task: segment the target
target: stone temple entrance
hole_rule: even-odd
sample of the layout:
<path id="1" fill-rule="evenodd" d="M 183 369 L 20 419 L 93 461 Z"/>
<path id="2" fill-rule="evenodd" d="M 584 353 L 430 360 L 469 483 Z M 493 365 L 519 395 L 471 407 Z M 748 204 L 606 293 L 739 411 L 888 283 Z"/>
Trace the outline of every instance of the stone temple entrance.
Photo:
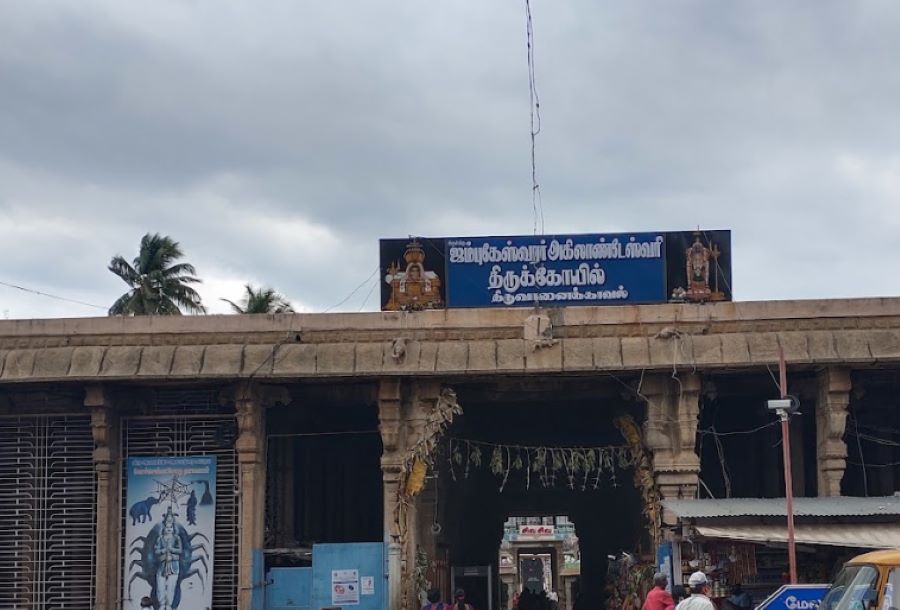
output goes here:
<path id="1" fill-rule="evenodd" d="M 612 469 L 605 469 L 584 463 L 604 458 L 586 456 L 589 448 L 620 448 L 624 451 L 627 443 L 613 421 L 622 415 L 640 423 L 643 409 L 609 381 L 569 380 L 527 388 L 520 384 L 469 384 L 457 388 L 460 404 L 464 405 L 464 412 L 448 431 L 442 458 L 437 463 L 436 523 L 440 532 L 435 541 L 443 549 L 451 566 L 494 566 L 494 583 L 498 582 L 498 553 L 504 533 L 504 524 L 509 516 L 568 515 L 574 524 L 581 552 L 581 573 L 577 599 L 566 600 L 566 590 L 554 591 L 560 598 L 560 608 L 596 608 L 602 603 L 608 556 L 627 551 L 650 551 L 650 537 L 643 511 L 641 492 L 634 485 L 633 468 L 616 455 Z M 498 591 L 492 607 L 507 607 L 515 591 Z M 536 467 L 535 462 L 543 448 L 546 467 Z"/>

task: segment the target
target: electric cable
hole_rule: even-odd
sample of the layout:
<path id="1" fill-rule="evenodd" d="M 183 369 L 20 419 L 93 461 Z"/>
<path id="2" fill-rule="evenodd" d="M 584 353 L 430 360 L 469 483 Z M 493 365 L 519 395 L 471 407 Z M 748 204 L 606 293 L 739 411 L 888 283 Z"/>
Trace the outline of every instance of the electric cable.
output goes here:
<path id="1" fill-rule="evenodd" d="M 896 462 L 882 463 L 863 463 L 855 462 L 851 460 L 847 460 L 847 463 L 856 466 L 864 468 L 881 468 L 900 467 L 900 461 Z"/>
<path id="2" fill-rule="evenodd" d="M 530 108 L 531 169 L 532 181 L 532 204 L 534 220 L 533 233 L 538 236 L 539 218 L 540 220 L 540 233 L 544 234 L 544 220 L 543 207 L 540 188 L 537 178 L 536 151 L 536 139 L 541 130 L 540 101 L 536 83 L 534 52 L 534 33 L 530 0 L 525 0 L 526 22 L 526 37 L 528 72 Z"/>
<path id="3" fill-rule="evenodd" d="M 780 421 L 775 421 L 758 427 L 753 429 L 723 432 L 718 432 L 713 428 L 698 430 L 698 433 L 702 435 L 709 435 L 717 438 L 738 435 L 744 435 L 756 433 L 771 427 L 780 425 Z"/>
<path id="4" fill-rule="evenodd" d="M 853 420 L 856 433 L 858 451 L 862 465 L 861 471 L 862 471 L 863 488 L 865 497 L 869 497 L 867 475 L 864 457 L 856 419 L 854 416 Z"/>
<path id="5" fill-rule="evenodd" d="M 369 290 L 358 311 L 361 312 L 364 310 L 371 296 L 375 289 L 380 283 L 377 277 L 376 278 Z"/>
<path id="6" fill-rule="evenodd" d="M 47 293 L 10 283 L 4 281 L 0 281 L 0 285 L 19 290 L 24 292 L 38 295 L 57 300 L 76 304 L 106 311 L 110 308 L 78 300 Z"/>
<path id="7" fill-rule="evenodd" d="M 349 300 L 361 289 L 368 284 L 375 275 L 379 273 L 380 269 L 380 262 L 368 277 L 360 284 L 349 293 L 346 297 L 336 304 L 324 310 L 322 313 L 327 313 L 341 306 Z"/>

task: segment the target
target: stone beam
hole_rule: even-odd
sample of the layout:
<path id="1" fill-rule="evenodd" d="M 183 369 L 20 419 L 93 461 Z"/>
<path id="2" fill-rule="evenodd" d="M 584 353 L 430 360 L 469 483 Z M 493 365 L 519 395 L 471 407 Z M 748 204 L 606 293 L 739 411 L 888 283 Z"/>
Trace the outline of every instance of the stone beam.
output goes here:
<path id="1" fill-rule="evenodd" d="M 849 369 L 844 367 L 828 367 L 818 374 L 818 396 L 816 404 L 817 464 L 818 496 L 841 496 L 841 482 L 846 467 L 847 447 L 843 439 L 847 418 L 851 387 L 851 378 Z"/>
<path id="2" fill-rule="evenodd" d="M 108 393 L 102 385 L 86 386 L 84 404 L 90 411 L 94 447 L 93 456 L 97 489 L 96 510 L 96 562 L 95 585 L 96 596 L 95 605 L 96 610 L 112 610 L 117 607 L 119 584 L 120 517 L 119 508 L 119 478 L 117 467 L 119 456 L 119 422 Z"/>
<path id="3" fill-rule="evenodd" d="M 642 371 L 663 374 L 675 365 L 710 370 L 749 369 L 778 363 L 777 346 L 784 347 L 788 364 L 815 368 L 838 365 L 858 367 L 875 364 L 900 363 L 900 319 L 892 327 L 827 328 L 824 321 L 814 318 L 808 320 L 723 322 L 713 330 L 697 323 L 680 325 L 677 330 L 685 336 L 674 351 L 670 340 L 656 336 L 672 327 L 660 328 L 660 323 L 634 328 L 600 325 L 556 326 L 554 343 L 532 350 L 534 343 L 520 337 L 521 328 L 492 327 L 464 330 L 437 325 L 419 327 L 405 342 L 405 357 L 395 358 L 395 341 L 369 332 L 321 332 L 316 341 L 289 343 L 272 340 L 268 335 L 252 337 L 258 344 L 236 335 L 108 335 L 91 337 L 92 344 L 74 345 L 74 341 L 88 341 L 87 337 L 60 336 L 11 338 L 0 335 L 0 385 L 55 381 L 97 383 L 139 379 L 145 381 L 253 379 L 323 379 L 360 378 L 379 379 L 387 376 L 428 378 L 473 375 L 521 375 L 585 374 L 616 371 Z"/>

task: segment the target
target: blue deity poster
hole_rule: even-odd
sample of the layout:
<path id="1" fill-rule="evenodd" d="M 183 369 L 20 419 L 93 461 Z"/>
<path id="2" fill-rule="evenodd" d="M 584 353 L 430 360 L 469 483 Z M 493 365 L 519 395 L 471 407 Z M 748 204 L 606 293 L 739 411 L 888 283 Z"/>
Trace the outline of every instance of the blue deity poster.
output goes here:
<path id="1" fill-rule="evenodd" d="M 212 606 L 212 596 L 215 510 L 216 502 L 216 457 L 196 456 L 192 457 L 132 457 L 127 460 L 127 508 L 125 534 L 125 558 L 123 602 L 123 610 L 209 610 Z"/>

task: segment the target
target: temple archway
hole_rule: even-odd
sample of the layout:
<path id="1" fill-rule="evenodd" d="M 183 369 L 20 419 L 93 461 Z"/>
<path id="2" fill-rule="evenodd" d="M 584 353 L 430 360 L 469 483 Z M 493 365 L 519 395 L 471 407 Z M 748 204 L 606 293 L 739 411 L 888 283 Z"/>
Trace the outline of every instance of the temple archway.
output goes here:
<path id="1" fill-rule="evenodd" d="M 443 450 L 435 465 L 437 493 L 434 520 L 441 532 L 435 539 L 435 552 L 444 554 L 449 566 L 493 566 L 495 586 L 498 581 L 498 554 L 504 535 L 504 523 L 510 515 L 527 516 L 568 515 L 575 526 L 581 552 L 579 608 L 597 607 L 603 602 L 607 557 L 625 552 L 652 552 L 653 537 L 646 518 L 642 490 L 635 486 L 633 455 L 615 419 L 625 417 L 641 422 L 646 408 L 619 387 L 604 380 L 566 380 L 544 384 L 539 388 L 522 388 L 520 384 L 469 384 L 455 387 L 464 412 L 448 430 Z M 534 468 L 539 449 L 547 450 L 543 459 L 551 465 L 541 470 Z M 553 469 L 553 460 L 567 462 L 562 468 Z M 495 592 L 494 609 L 503 596 Z M 474 452 L 481 452 L 480 460 L 473 460 Z"/>

